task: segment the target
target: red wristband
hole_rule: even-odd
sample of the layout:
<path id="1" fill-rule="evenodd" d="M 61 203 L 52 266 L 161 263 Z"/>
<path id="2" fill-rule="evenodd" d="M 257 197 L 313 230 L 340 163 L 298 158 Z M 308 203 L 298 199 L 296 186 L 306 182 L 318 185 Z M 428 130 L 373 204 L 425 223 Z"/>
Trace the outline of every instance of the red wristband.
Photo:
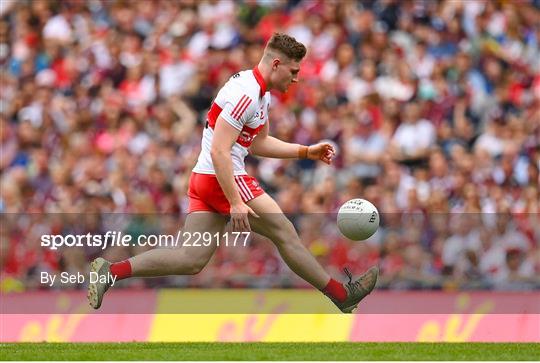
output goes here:
<path id="1" fill-rule="evenodd" d="M 310 147 L 303 145 L 302 145 L 299 147 L 298 154 L 299 159 L 306 159 L 308 155 L 308 148 Z"/>

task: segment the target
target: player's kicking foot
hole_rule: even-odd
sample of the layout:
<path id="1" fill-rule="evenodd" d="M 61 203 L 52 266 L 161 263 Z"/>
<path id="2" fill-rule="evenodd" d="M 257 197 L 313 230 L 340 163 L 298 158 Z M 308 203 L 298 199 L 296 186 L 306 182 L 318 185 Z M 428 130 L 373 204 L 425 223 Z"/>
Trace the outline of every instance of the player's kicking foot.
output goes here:
<path id="1" fill-rule="evenodd" d="M 367 295 L 371 293 L 375 286 L 377 281 L 379 271 L 378 267 L 374 266 L 356 280 L 352 282 L 352 275 L 348 269 L 343 269 L 349 278 L 349 282 L 343 285 L 347 291 L 347 298 L 341 302 L 331 299 L 338 308 L 344 313 L 352 313 L 357 307 L 360 301 L 366 297 Z"/>
<path id="2" fill-rule="evenodd" d="M 99 309 L 101 305 L 104 295 L 111 285 L 109 282 L 100 282 L 97 278 L 98 282 L 89 283 L 87 297 L 90 305 L 95 309 Z M 100 257 L 91 262 L 90 266 L 91 268 L 91 272 L 95 272 L 99 276 L 109 276 L 111 263 L 104 259 Z M 110 279 L 105 279 L 107 281 Z"/>

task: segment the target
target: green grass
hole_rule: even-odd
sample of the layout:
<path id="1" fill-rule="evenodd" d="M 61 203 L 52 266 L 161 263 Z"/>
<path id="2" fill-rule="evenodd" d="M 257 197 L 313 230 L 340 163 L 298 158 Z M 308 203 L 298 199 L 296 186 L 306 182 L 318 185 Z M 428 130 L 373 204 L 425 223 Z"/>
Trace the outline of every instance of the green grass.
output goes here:
<path id="1" fill-rule="evenodd" d="M 540 360 L 540 345 L 531 343 L 365 343 L 8 343 L 0 345 L 0 360 L 195 360 L 347 360 L 513 360 Z"/>

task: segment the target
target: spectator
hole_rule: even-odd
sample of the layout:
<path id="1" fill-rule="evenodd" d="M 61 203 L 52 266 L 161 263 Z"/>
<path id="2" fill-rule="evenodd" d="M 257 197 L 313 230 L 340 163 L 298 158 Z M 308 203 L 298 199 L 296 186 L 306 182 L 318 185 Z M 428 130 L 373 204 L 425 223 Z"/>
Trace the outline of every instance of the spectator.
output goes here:
<path id="1" fill-rule="evenodd" d="M 395 160 L 405 162 L 416 162 L 424 160 L 428 157 L 431 148 L 435 143 L 435 130 L 432 124 L 427 120 L 421 118 L 418 104 L 414 103 L 407 103 L 404 110 L 403 121 L 397 129 L 390 143 L 390 153 Z"/>

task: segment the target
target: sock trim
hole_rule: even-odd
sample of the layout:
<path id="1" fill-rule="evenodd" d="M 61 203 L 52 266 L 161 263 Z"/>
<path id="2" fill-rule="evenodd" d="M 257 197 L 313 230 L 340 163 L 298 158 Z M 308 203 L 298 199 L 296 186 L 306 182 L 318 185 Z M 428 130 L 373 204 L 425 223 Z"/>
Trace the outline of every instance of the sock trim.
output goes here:
<path id="1" fill-rule="evenodd" d="M 124 260 L 124 261 L 113 263 L 110 268 L 111 273 L 115 276 L 117 280 L 121 280 L 132 276 L 132 269 L 131 264 L 129 260 Z"/>
<path id="2" fill-rule="evenodd" d="M 342 302 L 346 300 L 347 296 L 347 292 L 343 284 L 334 279 L 331 278 L 326 287 L 321 290 L 323 293 L 329 296 L 333 299 L 339 302 Z"/>

